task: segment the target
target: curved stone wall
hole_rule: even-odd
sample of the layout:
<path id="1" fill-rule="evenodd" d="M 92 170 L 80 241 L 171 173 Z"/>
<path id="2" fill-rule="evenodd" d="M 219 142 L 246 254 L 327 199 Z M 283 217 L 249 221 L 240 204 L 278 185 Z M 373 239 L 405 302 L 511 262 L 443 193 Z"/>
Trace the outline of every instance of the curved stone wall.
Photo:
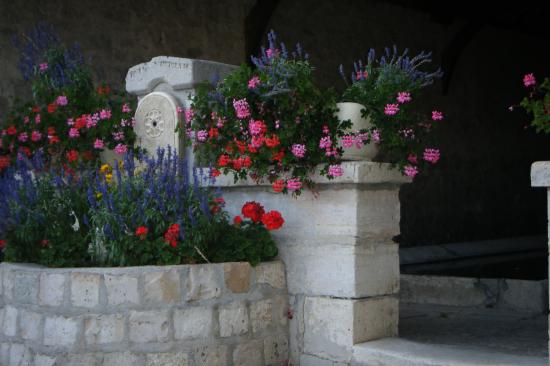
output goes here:
<path id="1" fill-rule="evenodd" d="M 1 263 L 0 268 L 1 297 L 0 322 L 0 364 L 47 366 L 69 365 L 90 366 L 103 365 L 162 366 L 237 365 L 278 365 L 288 359 L 287 293 L 283 262 L 276 261 L 261 264 L 254 268 L 247 263 L 234 263 L 116 268 L 86 268 L 54 269 L 31 265 Z"/>

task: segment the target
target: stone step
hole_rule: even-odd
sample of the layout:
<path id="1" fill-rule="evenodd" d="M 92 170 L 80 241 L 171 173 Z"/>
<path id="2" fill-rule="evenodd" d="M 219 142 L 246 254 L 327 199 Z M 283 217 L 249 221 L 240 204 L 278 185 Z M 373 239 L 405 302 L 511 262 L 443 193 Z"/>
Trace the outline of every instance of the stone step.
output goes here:
<path id="1" fill-rule="evenodd" d="M 548 311 L 548 280 L 537 281 L 508 279 L 493 279 L 422 275 L 413 275 L 401 274 L 400 279 L 400 300 L 403 303 L 420 304 L 503 309 L 540 314 Z"/>
<path id="2" fill-rule="evenodd" d="M 352 366 L 498 366 L 548 366 L 548 358 L 541 356 L 528 356 L 500 353 L 466 347 L 460 347 L 436 344 L 421 343 L 399 338 L 388 338 L 380 340 L 354 345 Z"/>

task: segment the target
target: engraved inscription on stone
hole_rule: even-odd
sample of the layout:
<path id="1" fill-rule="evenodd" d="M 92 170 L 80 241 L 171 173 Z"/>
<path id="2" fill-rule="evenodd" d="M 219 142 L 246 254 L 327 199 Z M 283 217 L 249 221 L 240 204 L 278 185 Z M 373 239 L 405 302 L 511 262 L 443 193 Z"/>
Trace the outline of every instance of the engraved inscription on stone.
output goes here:
<path id="1" fill-rule="evenodd" d="M 159 137 L 164 131 L 164 119 L 161 111 L 157 109 L 153 109 L 145 115 L 145 131 L 147 135 L 153 138 Z"/>
<path id="2" fill-rule="evenodd" d="M 178 134 L 175 130 L 179 122 L 179 115 L 177 111 L 177 102 L 173 96 L 164 92 L 152 92 L 143 97 L 139 102 L 135 117 L 136 121 L 135 129 L 137 137 L 137 144 L 141 147 L 147 150 L 150 154 L 155 152 L 158 147 L 165 147 L 170 146 L 179 150 L 180 148 L 180 140 Z"/>

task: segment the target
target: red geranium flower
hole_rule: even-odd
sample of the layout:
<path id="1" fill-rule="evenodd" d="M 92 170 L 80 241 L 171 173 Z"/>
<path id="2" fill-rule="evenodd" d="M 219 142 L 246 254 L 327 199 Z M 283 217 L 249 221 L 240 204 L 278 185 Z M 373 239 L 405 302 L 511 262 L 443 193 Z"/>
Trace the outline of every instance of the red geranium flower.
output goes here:
<path id="1" fill-rule="evenodd" d="M 29 147 L 28 147 L 22 146 L 24 147 L 19 147 L 19 151 L 24 153 L 27 157 L 30 157 L 31 155 L 31 151 Z"/>
<path id="2" fill-rule="evenodd" d="M 250 144 L 248 146 L 248 151 L 251 153 L 257 153 L 258 151 L 258 149 Z"/>
<path id="3" fill-rule="evenodd" d="M 240 154 L 244 154 L 246 150 L 246 143 L 245 143 L 241 141 L 235 141 Z"/>
<path id="4" fill-rule="evenodd" d="M 15 126 L 13 125 L 12 125 L 8 127 L 6 131 L 8 135 L 13 135 L 17 134 L 17 130 Z"/>
<path id="5" fill-rule="evenodd" d="M 279 152 L 272 155 L 272 159 L 273 161 L 277 161 L 281 162 L 281 161 L 285 154 L 283 150 L 279 151 Z"/>
<path id="6" fill-rule="evenodd" d="M 243 159 L 239 158 L 231 161 L 231 162 L 233 169 L 237 170 L 238 172 L 242 167 L 242 160 Z"/>
<path id="7" fill-rule="evenodd" d="M 280 228 L 284 224 L 284 220 L 281 215 L 278 211 L 273 210 L 263 215 L 262 216 L 262 222 L 268 230 L 275 230 Z"/>
<path id="8" fill-rule="evenodd" d="M 71 163 L 77 160 L 78 160 L 79 155 L 77 151 L 75 150 L 71 150 L 66 153 L 67 158 L 68 162 Z M 51 141 L 50 142 L 51 144 Z"/>
<path id="9" fill-rule="evenodd" d="M 7 243 L 6 240 L 0 240 L 0 249 L 4 249 Z"/>
<path id="10" fill-rule="evenodd" d="M 3 155 L 4 156 L 0 156 L 0 171 L 1 171 L 6 168 L 10 165 L 11 160 L 9 156 Z"/>
<path id="11" fill-rule="evenodd" d="M 279 179 L 274 182 L 272 186 L 274 191 L 274 192 L 278 193 L 282 192 L 285 186 L 285 181 L 281 179 Z"/>
<path id="12" fill-rule="evenodd" d="M 74 128 L 79 129 L 86 127 L 87 123 L 87 117 L 86 115 L 82 115 L 82 116 L 76 119 L 74 126 Z"/>
<path id="13" fill-rule="evenodd" d="M 165 242 L 170 244 L 174 249 L 177 245 L 177 240 L 179 233 L 180 229 L 179 224 L 175 223 L 177 224 L 173 224 L 169 227 L 164 235 L 164 238 Z"/>
<path id="14" fill-rule="evenodd" d="M 60 141 L 60 140 L 57 136 L 53 135 L 49 135 L 48 137 L 49 141 L 49 144 L 53 144 L 61 142 Z"/>
<path id="15" fill-rule="evenodd" d="M 217 138 L 219 136 L 219 132 L 217 128 L 212 127 L 211 129 L 210 127 L 209 133 L 209 137 L 212 138 Z"/>
<path id="16" fill-rule="evenodd" d="M 38 106 L 33 106 L 32 108 L 32 112 L 36 113 L 40 112 L 40 107 Z"/>
<path id="17" fill-rule="evenodd" d="M 251 158 L 249 156 L 245 156 L 238 159 L 241 160 L 241 163 L 244 167 L 249 168 L 252 164 Z"/>
<path id="18" fill-rule="evenodd" d="M 56 103 L 52 103 L 48 105 L 47 109 L 48 113 L 53 113 L 55 112 L 57 108 L 57 104 Z"/>
<path id="19" fill-rule="evenodd" d="M 210 175 L 213 177 L 217 177 L 221 174 L 220 170 L 219 170 L 215 168 L 213 168 L 212 170 L 211 168 Z"/>
<path id="20" fill-rule="evenodd" d="M 135 232 L 135 235 L 139 237 L 140 240 L 145 240 L 148 233 L 148 228 L 144 226 L 141 226 L 137 228 Z"/>
<path id="21" fill-rule="evenodd" d="M 238 215 L 236 216 L 235 216 L 233 220 L 234 224 L 234 225 L 239 226 L 242 222 L 242 218 Z"/>
<path id="22" fill-rule="evenodd" d="M 229 164 L 231 160 L 229 156 L 225 154 L 224 154 L 220 156 L 218 160 L 218 164 L 220 167 L 224 167 L 228 165 Z"/>
<path id="23" fill-rule="evenodd" d="M 265 137 L 265 143 L 267 147 L 273 148 L 279 145 L 280 143 L 280 141 L 277 135 L 272 135 L 272 137 L 270 138 Z"/>
<path id="24" fill-rule="evenodd" d="M 255 223 L 259 222 L 262 218 L 262 217 L 265 212 L 264 208 L 259 203 L 252 201 L 253 202 L 248 202 L 244 204 L 241 211 L 244 217 L 249 218 Z"/>

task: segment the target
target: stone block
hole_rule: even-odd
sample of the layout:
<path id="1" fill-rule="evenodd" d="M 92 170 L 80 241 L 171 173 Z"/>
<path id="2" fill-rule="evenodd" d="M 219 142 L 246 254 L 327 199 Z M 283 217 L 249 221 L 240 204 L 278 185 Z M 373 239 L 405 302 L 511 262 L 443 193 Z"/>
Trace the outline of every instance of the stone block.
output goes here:
<path id="1" fill-rule="evenodd" d="M 107 303 L 110 305 L 134 305 L 139 304 L 138 279 L 137 277 L 129 275 L 105 275 L 104 279 L 107 292 Z"/>
<path id="2" fill-rule="evenodd" d="M 34 357 L 34 366 L 56 366 L 56 358 L 55 356 L 51 356 L 40 354 L 36 354 Z"/>
<path id="3" fill-rule="evenodd" d="M 8 366 L 32 366 L 32 354 L 29 348 L 22 344 L 11 344 L 10 348 L 9 357 L 9 361 Z"/>
<path id="4" fill-rule="evenodd" d="M 335 364 L 332 360 L 322 359 L 311 355 L 303 354 L 300 357 L 300 366 L 335 366 Z"/>
<path id="5" fill-rule="evenodd" d="M 253 366 L 264 365 L 263 354 L 262 347 L 263 349 L 263 341 L 250 341 L 250 342 L 238 344 L 235 348 L 233 352 L 233 366 Z"/>
<path id="6" fill-rule="evenodd" d="M 3 334 L 9 337 L 13 337 L 17 335 L 17 320 L 19 311 L 15 308 L 11 306 L 5 306 L 3 313 Z"/>
<path id="7" fill-rule="evenodd" d="M 130 352 L 114 352 L 112 353 L 106 353 L 103 358 L 102 366 L 120 366 L 124 365 L 133 366 L 143 366 L 143 356 Z"/>
<path id="8" fill-rule="evenodd" d="M 218 271 L 219 267 L 218 265 L 201 265 L 196 265 L 190 266 L 189 273 L 187 280 L 187 301 L 212 299 L 220 297 L 222 293 L 222 284 L 221 273 Z"/>
<path id="9" fill-rule="evenodd" d="M 13 294 L 14 300 L 20 303 L 31 304 L 37 304 L 38 296 L 38 277 L 37 273 L 33 272 L 16 272 L 14 278 L 15 284 L 16 284 L 13 288 Z"/>
<path id="10" fill-rule="evenodd" d="M 248 332 L 249 322 L 248 314 L 246 304 L 243 302 L 234 302 L 219 309 L 220 337 L 227 337 L 244 334 Z"/>
<path id="11" fill-rule="evenodd" d="M 224 263 L 224 275 L 226 287 L 234 293 L 244 293 L 248 292 L 250 288 L 251 276 L 251 267 L 249 263 L 245 262 L 238 262 L 234 263 Z"/>
<path id="12" fill-rule="evenodd" d="M 355 247 L 354 279 L 355 287 L 352 297 L 371 297 L 375 296 L 395 294 L 399 292 L 400 280 L 399 248 L 398 244 L 391 243 L 377 244 L 369 244 L 365 243 Z"/>
<path id="13" fill-rule="evenodd" d="M 288 296 L 284 295 L 280 295 L 273 298 L 273 305 L 274 323 L 279 325 L 283 327 L 288 324 L 288 313 L 290 309 L 289 301 L 288 300 Z"/>
<path id="14" fill-rule="evenodd" d="M 50 316 L 45 318 L 44 329 L 44 345 L 49 346 L 55 346 L 70 347 L 74 345 L 77 341 L 81 320 L 77 318 L 68 318 L 61 316 Z"/>
<path id="15" fill-rule="evenodd" d="M 99 303 L 99 290 L 101 277 L 99 274 L 83 273 L 71 273 L 71 304 L 76 307 L 95 308 Z"/>
<path id="16" fill-rule="evenodd" d="M 42 315 L 35 312 L 25 310 L 21 310 L 20 313 L 19 326 L 20 324 L 20 331 L 19 333 L 22 339 L 33 341 L 39 341 L 41 336 L 42 326 Z"/>
<path id="17" fill-rule="evenodd" d="M 15 275 L 14 271 L 9 268 L 4 268 L 3 271 L 2 281 L 3 293 L 3 297 L 7 300 L 13 300 L 14 279 Z"/>
<path id="18" fill-rule="evenodd" d="M 387 189 L 359 190 L 357 194 L 357 203 L 356 222 L 358 226 L 358 235 L 360 238 L 372 240 L 376 242 L 391 242 L 392 237 L 399 234 L 400 212 L 399 193 L 399 189 L 396 187 L 391 189 Z"/>
<path id="19" fill-rule="evenodd" d="M 305 328 L 304 339 L 304 351 L 309 354 L 335 361 L 349 361 L 351 354 L 351 349 L 354 344 L 385 337 L 397 336 L 398 308 L 398 299 L 391 297 L 386 297 L 357 300 L 314 297 L 305 298 L 304 311 L 304 324 Z"/>
<path id="20" fill-rule="evenodd" d="M 114 315 L 98 315 L 87 317 L 84 321 L 84 334 L 87 345 L 103 345 L 122 342 L 124 339 L 125 317 L 119 313 Z"/>
<path id="21" fill-rule="evenodd" d="M 280 261 L 261 263 L 255 268 L 256 276 L 256 282 L 259 284 L 266 284 L 274 288 L 281 289 L 285 288 L 285 269 L 283 263 Z"/>
<path id="22" fill-rule="evenodd" d="M 174 312 L 174 320 L 175 338 L 179 340 L 185 339 L 202 338 L 207 338 L 215 334 L 215 328 L 214 309 L 210 307 L 200 306 L 195 307 L 189 307 L 182 309 L 176 309 Z"/>
<path id="23" fill-rule="evenodd" d="M 257 333 L 265 330 L 272 326 L 273 318 L 273 304 L 271 299 L 268 299 L 255 302 L 250 304 L 250 320 L 253 332 Z"/>
<path id="24" fill-rule="evenodd" d="M 289 359 L 289 345 L 288 336 L 284 335 L 280 335 L 278 336 L 269 336 L 264 339 L 264 354 L 265 364 L 269 365 L 282 363 Z"/>
<path id="25" fill-rule="evenodd" d="M 99 363 L 95 355 L 91 353 L 81 354 L 69 353 L 66 358 L 66 362 L 62 366 L 95 366 L 104 365 L 106 364 Z"/>
<path id="26" fill-rule="evenodd" d="M 65 287 L 66 279 L 64 274 L 57 274 L 41 273 L 40 277 L 39 298 L 39 304 L 49 306 L 59 306 L 63 304 L 64 299 Z"/>
<path id="27" fill-rule="evenodd" d="M 181 299 L 181 290 L 179 272 L 176 270 L 171 270 L 169 271 L 158 271 L 146 273 L 144 276 L 144 301 L 148 303 L 163 303 L 161 304 L 178 303 Z"/>
<path id="28" fill-rule="evenodd" d="M 147 354 L 146 359 L 145 366 L 186 366 L 189 364 L 188 355 L 182 352 L 176 353 L 161 353 Z"/>
<path id="29" fill-rule="evenodd" d="M 131 311 L 129 318 L 129 337 L 130 341 L 139 343 L 158 342 L 165 342 L 169 340 L 170 324 L 170 319 L 168 311 Z"/>
<path id="30" fill-rule="evenodd" d="M 9 364 L 10 350 L 10 343 L 3 343 L 1 344 L 0 345 L 0 365 L 7 365 Z"/>
<path id="31" fill-rule="evenodd" d="M 229 359 L 228 354 L 228 350 L 227 346 L 223 345 L 211 345 L 199 347 L 193 351 L 193 358 L 196 366 L 226 366 Z"/>

